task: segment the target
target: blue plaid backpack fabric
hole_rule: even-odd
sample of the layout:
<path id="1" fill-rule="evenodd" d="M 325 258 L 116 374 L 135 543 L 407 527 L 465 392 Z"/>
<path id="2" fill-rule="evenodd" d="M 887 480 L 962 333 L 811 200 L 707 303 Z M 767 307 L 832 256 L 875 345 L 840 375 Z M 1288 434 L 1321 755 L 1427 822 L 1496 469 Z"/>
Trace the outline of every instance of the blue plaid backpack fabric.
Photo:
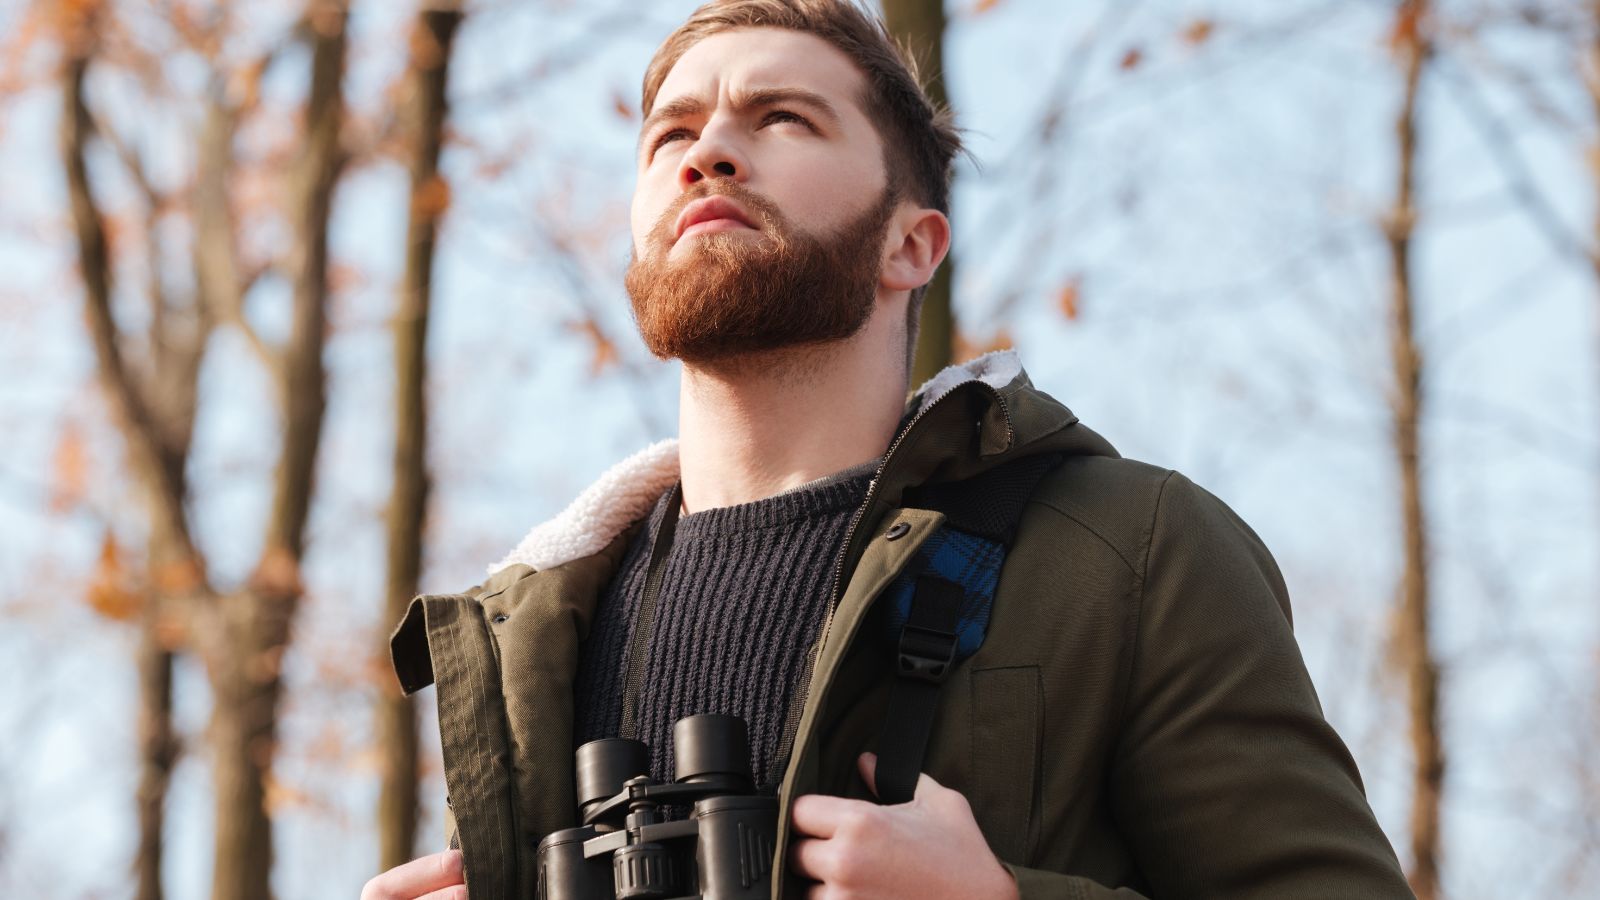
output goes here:
<path id="1" fill-rule="evenodd" d="M 1000 570 L 1006 555 L 1004 544 L 946 526 L 939 529 L 924 542 L 913 559 L 887 589 L 883 636 L 891 645 L 898 643 L 910 610 L 917 578 L 928 573 L 960 586 L 965 595 L 960 608 L 955 663 L 972 656 L 982 643 L 989 621 Z"/>

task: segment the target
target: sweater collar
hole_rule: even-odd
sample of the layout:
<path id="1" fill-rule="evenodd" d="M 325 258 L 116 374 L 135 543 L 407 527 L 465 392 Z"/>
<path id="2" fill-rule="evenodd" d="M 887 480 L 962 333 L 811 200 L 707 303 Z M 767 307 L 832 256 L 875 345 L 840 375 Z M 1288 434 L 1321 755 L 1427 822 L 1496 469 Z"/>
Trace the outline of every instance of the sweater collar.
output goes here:
<path id="1" fill-rule="evenodd" d="M 513 564 L 524 564 L 541 571 L 599 552 L 634 522 L 648 515 L 660 495 L 679 479 L 678 440 L 672 437 L 649 445 L 613 465 L 554 517 L 534 526 L 506 556 L 488 568 L 489 576 Z M 920 413 L 958 386 L 978 380 L 998 390 L 1012 382 L 1022 371 L 1020 359 L 1012 349 L 982 355 L 963 364 L 947 367 L 912 393 L 907 402 L 908 416 Z"/>

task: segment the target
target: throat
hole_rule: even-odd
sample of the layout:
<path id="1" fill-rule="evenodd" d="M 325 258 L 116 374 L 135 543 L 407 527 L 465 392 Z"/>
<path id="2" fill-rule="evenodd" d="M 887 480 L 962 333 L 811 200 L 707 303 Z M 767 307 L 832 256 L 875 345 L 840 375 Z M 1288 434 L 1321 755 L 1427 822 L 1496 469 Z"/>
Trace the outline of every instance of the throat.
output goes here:
<path id="1" fill-rule="evenodd" d="M 686 514 L 761 500 L 878 460 L 892 439 L 902 411 L 903 383 L 872 384 L 840 377 L 842 372 L 814 360 L 813 364 L 766 375 L 728 375 L 685 367 L 680 395 L 680 460 L 683 483 L 683 510 Z"/>

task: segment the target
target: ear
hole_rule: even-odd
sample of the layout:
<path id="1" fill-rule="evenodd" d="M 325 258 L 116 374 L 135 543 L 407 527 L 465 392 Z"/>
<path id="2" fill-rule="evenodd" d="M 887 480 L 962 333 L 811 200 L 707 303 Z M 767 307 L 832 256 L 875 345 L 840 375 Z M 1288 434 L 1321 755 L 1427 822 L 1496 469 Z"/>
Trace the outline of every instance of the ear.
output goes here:
<path id="1" fill-rule="evenodd" d="M 893 219 L 889 234 L 891 240 L 898 240 L 887 248 L 880 276 L 880 286 L 889 291 L 912 290 L 929 282 L 948 251 L 950 242 L 950 227 L 947 217 L 937 210 L 907 203 L 902 206 Z"/>

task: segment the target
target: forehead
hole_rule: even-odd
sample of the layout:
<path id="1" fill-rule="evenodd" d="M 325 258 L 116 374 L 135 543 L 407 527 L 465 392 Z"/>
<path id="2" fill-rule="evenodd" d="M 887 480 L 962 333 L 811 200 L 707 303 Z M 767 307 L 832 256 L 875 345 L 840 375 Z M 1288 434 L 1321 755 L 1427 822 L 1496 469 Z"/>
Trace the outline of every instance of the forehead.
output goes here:
<path id="1" fill-rule="evenodd" d="M 804 88 L 834 101 L 842 115 L 862 115 L 859 101 L 864 91 L 864 78 L 852 60 L 839 49 L 816 35 L 779 28 L 745 28 L 716 33 L 694 43 L 676 62 L 663 81 L 652 104 L 657 107 L 680 97 L 695 97 L 713 102 L 720 94 L 763 88 Z"/>

